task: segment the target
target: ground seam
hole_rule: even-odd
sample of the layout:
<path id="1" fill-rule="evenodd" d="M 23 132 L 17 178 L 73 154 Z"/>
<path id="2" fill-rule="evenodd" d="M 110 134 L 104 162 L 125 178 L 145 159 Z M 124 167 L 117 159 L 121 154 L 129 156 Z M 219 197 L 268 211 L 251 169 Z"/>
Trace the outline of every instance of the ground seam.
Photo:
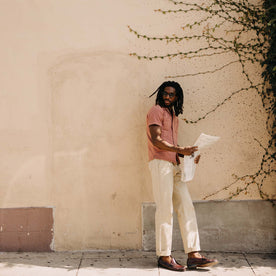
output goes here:
<path id="1" fill-rule="evenodd" d="M 242 253 L 244 257 L 251 269 L 254 275 L 256 275 L 256 274 L 253 268 L 249 262 L 247 258 L 245 253 Z"/>
<path id="2" fill-rule="evenodd" d="M 84 251 L 81 256 L 81 257 L 78 267 L 77 271 L 76 276 L 78 276 L 79 270 L 81 266 L 84 254 Z"/>

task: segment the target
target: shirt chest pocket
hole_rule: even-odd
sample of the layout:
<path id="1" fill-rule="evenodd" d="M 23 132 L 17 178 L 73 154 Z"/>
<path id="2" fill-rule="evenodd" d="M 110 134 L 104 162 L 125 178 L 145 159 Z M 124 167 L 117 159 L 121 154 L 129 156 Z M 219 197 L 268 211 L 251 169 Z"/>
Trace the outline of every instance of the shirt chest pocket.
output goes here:
<path id="1" fill-rule="evenodd" d="M 167 131 L 171 131 L 172 129 L 172 118 L 168 117 L 169 116 L 164 116 L 163 125 L 162 130 Z"/>

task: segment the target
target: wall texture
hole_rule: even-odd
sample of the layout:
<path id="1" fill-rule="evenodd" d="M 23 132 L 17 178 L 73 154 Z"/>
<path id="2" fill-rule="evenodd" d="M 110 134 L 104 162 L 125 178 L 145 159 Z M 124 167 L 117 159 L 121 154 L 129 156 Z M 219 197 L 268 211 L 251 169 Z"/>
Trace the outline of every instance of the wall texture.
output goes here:
<path id="1" fill-rule="evenodd" d="M 262 200 L 244 200 L 240 201 L 206 201 L 194 202 L 199 231 L 201 249 L 204 251 L 237 252 L 275 252 L 276 244 L 276 209 L 269 202 Z M 142 218 L 143 216 L 143 250 L 155 251 L 155 224 L 154 220 L 155 214 L 155 204 L 147 203 L 143 206 Z M 174 215 L 174 222 L 172 250 L 184 250 L 176 215 Z"/>
<path id="2" fill-rule="evenodd" d="M 0 0 L 0 33 L 1 37 L 0 54 L 0 149 L 1 153 L 0 180 L 0 208 L 31 207 L 54 207 L 54 250 L 107 249 L 117 248 L 132 249 L 142 248 L 141 206 L 143 202 L 152 202 L 151 182 L 147 165 L 147 154 L 145 128 L 145 117 L 148 110 L 155 102 L 147 97 L 170 75 L 190 73 L 217 68 L 232 60 L 234 56 L 230 52 L 227 56 L 189 60 L 160 60 L 149 62 L 139 60 L 128 55 L 133 51 L 148 54 L 165 51 L 174 46 L 155 42 L 148 43 L 130 34 L 127 26 L 131 25 L 143 32 L 162 35 L 174 32 L 177 25 L 194 20 L 196 15 L 191 14 L 186 17 L 157 14 L 153 9 L 173 7 L 167 0 L 117 0 L 92 1 L 84 0 Z M 259 165 L 263 152 L 254 138 L 266 145 L 268 137 L 265 127 L 266 117 L 258 95 L 250 90 L 233 97 L 230 101 L 207 118 L 194 125 L 186 125 L 181 119 L 179 143 L 183 145 L 192 145 L 201 132 L 222 137 L 216 146 L 204 152 L 194 180 L 189 186 L 193 199 L 198 200 L 221 189 L 233 181 L 232 173 L 240 175 L 254 173 Z M 182 118 L 194 119 L 211 109 L 246 81 L 241 76 L 241 68 L 237 63 L 213 75 L 177 79 L 183 87 L 185 95 L 185 110 Z M 257 188 L 252 186 L 247 195 L 240 195 L 237 199 L 259 199 Z M 275 195 L 275 189 L 271 179 L 267 178 L 264 187 L 269 194 Z M 229 191 L 223 191 L 215 195 L 212 199 L 223 199 L 229 195 Z M 176 47 L 195 48 L 196 44 L 185 43 Z M 259 79 L 259 67 L 251 69 Z"/>

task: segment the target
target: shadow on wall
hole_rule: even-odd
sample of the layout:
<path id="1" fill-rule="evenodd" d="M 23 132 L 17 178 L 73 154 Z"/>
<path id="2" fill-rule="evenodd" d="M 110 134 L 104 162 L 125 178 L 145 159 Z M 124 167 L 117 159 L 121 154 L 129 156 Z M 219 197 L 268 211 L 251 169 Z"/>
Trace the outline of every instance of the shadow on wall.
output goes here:
<path id="1" fill-rule="evenodd" d="M 144 177 L 140 172 L 140 168 L 146 164 L 145 123 L 146 108 L 143 102 L 147 99 L 144 94 L 147 82 L 140 83 L 141 78 L 146 75 L 145 64 L 139 63 L 123 53 L 102 52 L 69 54 L 58 57 L 48 71 L 48 82 L 51 93 L 51 116 L 50 129 L 52 145 L 54 205 L 56 206 L 56 241 L 57 247 L 70 244 L 74 247 L 62 248 L 66 250 L 73 248 L 110 248 L 118 246 L 117 244 L 129 244 L 129 236 L 121 234 L 119 238 L 113 233 L 133 233 L 137 236 L 140 222 L 137 213 L 140 209 L 141 198 L 139 198 L 141 183 L 145 183 Z M 133 236 L 133 242 L 137 243 L 138 238 Z M 133 245 L 128 247 L 138 247 Z"/>

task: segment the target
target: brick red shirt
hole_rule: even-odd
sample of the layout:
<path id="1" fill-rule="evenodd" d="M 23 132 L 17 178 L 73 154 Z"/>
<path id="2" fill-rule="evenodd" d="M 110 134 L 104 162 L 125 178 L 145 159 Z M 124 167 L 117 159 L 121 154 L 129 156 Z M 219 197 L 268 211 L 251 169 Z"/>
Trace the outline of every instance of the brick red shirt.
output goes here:
<path id="1" fill-rule="evenodd" d="M 159 159 L 168 161 L 177 164 L 176 157 L 176 153 L 164 150 L 158 148 L 153 145 L 149 129 L 149 125 L 157 125 L 161 127 L 161 138 L 171 144 L 177 146 L 178 123 L 178 118 L 173 112 L 173 117 L 169 110 L 158 105 L 154 105 L 149 111 L 147 115 L 147 126 L 148 148 L 148 153 L 149 161 L 155 159 Z"/>

